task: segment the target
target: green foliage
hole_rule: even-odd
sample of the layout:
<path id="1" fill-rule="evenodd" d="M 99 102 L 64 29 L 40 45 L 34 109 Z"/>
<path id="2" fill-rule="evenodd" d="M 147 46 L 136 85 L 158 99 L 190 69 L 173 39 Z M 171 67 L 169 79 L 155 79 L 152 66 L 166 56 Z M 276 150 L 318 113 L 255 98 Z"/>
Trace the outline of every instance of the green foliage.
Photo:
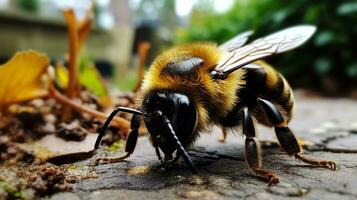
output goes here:
<path id="1" fill-rule="evenodd" d="M 0 188 L 2 188 L 7 194 L 10 200 L 11 199 L 23 199 L 22 196 L 21 191 L 19 191 L 16 187 L 5 181 L 0 180 Z"/>
<path id="2" fill-rule="evenodd" d="M 39 1 L 37 0 L 17 0 L 16 3 L 19 8 L 24 10 L 26 11 L 33 12 L 37 12 L 39 9 Z"/>
<path id="3" fill-rule="evenodd" d="M 357 51 L 354 50 L 357 36 L 357 26 L 354 25 L 357 21 L 357 1 L 329 1 L 317 0 L 313 1 L 307 0 L 294 1 L 274 0 L 254 0 L 250 1 L 236 1 L 233 7 L 227 12 L 223 14 L 217 14 L 208 9 L 198 9 L 209 7 L 204 5 L 197 5 L 193 13 L 188 30 L 179 30 L 177 34 L 177 43 L 201 40 L 206 40 L 215 41 L 221 43 L 241 32 L 248 30 L 255 30 L 254 38 L 263 36 L 281 29 L 298 24 L 311 24 L 316 25 L 318 29 L 314 37 L 307 43 L 303 46 L 286 54 L 267 59 L 273 65 L 289 79 L 293 86 L 310 86 L 327 89 L 323 83 L 327 79 L 332 80 L 339 87 L 345 89 L 349 86 L 353 85 L 357 78 Z"/>
<path id="4" fill-rule="evenodd" d="M 92 60 L 88 57 L 84 56 L 82 56 L 80 62 L 80 83 L 99 97 L 104 97 L 108 95 L 106 87 L 99 73 L 93 64 Z"/>
<path id="5" fill-rule="evenodd" d="M 135 70 L 130 70 L 124 73 L 120 73 L 117 78 L 115 84 L 117 85 L 120 90 L 125 91 L 132 91 L 137 81 L 137 71 Z"/>

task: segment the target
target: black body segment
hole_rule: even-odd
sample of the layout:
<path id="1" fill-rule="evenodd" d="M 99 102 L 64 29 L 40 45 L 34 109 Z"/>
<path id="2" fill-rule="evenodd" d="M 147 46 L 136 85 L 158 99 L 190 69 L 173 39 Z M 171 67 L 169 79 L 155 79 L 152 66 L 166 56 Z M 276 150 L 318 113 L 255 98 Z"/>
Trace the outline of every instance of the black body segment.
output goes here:
<path id="1" fill-rule="evenodd" d="M 156 115 L 151 113 L 156 113 L 159 108 L 163 115 L 165 115 L 170 121 L 177 136 L 182 144 L 185 148 L 189 146 L 191 141 L 197 136 L 193 133 L 197 123 L 197 114 L 195 106 L 187 96 L 183 94 L 172 91 L 161 91 L 159 92 L 154 92 L 147 97 L 143 102 L 142 108 L 144 113 L 148 113 L 144 120 L 154 146 L 158 146 L 166 155 L 172 154 L 176 149 L 175 145 L 171 145 L 173 144 L 172 138 L 168 137 L 161 133 L 162 121 L 156 117 Z"/>
<path id="2" fill-rule="evenodd" d="M 179 152 L 178 153 L 183 156 L 184 159 L 186 163 L 190 168 L 193 174 L 197 174 L 197 170 L 190 158 L 185 149 L 184 148 L 176 135 L 174 130 L 171 124 L 169 119 L 164 115 L 163 116 L 161 112 L 160 114 L 163 119 L 163 121 L 168 129 L 166 133 L 170 134 L 171 136 L 175 141 L 176 147 Z"/>
<path id="3" fill-rule="evenodd" d="M 287 125 L 282 116 L 282 115 L 275 105 L 267 100 L 258 98 L 258 101 L 263 107 L 270 121 L 274 124 L 275 130 L 276 135 L 281 146 L 289 155 L 291 155 L 295 153 L 299 153 L 301 150 L 296 138 L 289 128 L 285 125 Z"/>
<path id="4" fill-rule="evenodd" d="M 165 155 L 164 161 L 173 159 L 172 154 L 177 150 L 177 155 L 181 155 L 193 173 L 196 173 L 197 171 L 186 151 L 185 148 L 189 146 L 195 135 L 194 133 L 197 122 L 197 113 L 195 107 L 186 95 L 172 91 L 162 91 L 158 92 L 153 92 L 144 99 L 142 107 L 144 112 L 148 114 L 144 117 L 145 124 L 150 134 L 150 138 L 155 148 L 160 148 Z M 158 157 L 159 155 L 159 151 L 157 151 Z"/>
<path id="5" fill-rule="evenodd" d="M 288 127 L 275 127 L 275 129 L 276 135 L 280 144 L 285 151 L 290 155 L 295 154 L 293 153 L 297 153 L 301 152 L 300 147 L 294 135 Z"/>
<path id="6" fill-rule="evenodd" d="M 130 126 L 132 130 L 133 129 L 138 129 L 140 127 L 141 123 L 140 119 L 138 114 L 134 114 L 132 117 Z"/>
<path id="7" fill-rule="evenodd" d="M 130 154 L 132 154 L 133 153 L 136 146 L 137 141 L 138 137 L 138 129 L 134 129 L 136 130 L 132 130 L 129 134 L 127 138 L 125 149 L 125 153 L 126 152 Z"/>
<path id="8" fill-rule="evenodd" d="M 110 123 L 117 113 L 121 112 L 119 111 L 126 112 L 134 114 L 142 115 L 144 114 L 140 111 L 134 109 L 122 107 L 118 107 L 113 111 L 112 112 L 106 120 L 102 128 L 100 128 L 99 133 L 99 134 L 95 143 L 94 149 L 98 149 L 99 146 L 102 138 L 105 134 L 106 131 L 109 126 Z"/>
<path id="9" fill-rule="evenodd" d="M 246 83 L 244 88 L 240 90 L 237 94 L 240 100 L 236 107 L 240 108 L 247 107 L 250 109 L 251 114 L 255 117 L 257 121 L 267 126 L 273 126 L 268 119 L 267 121 L 268 116 L 261 113 L 265 110 L 258 105 L 259 103 L 257 100 L 260 98 L 268 100 L 275 103 L 279 105 L 279 109 L 282 109 L 284 114 L 283 118 L 288 121 L 290 120 L 294 104 L 293 97 L 290 87 L 287 82 L 285 82 L 282 76 L 268 65 L 263 63 L 257 62 L 259 63 L 254 63 L 244 66 L 246 73 L 245 79 Z"/>
<path id="10" fill-rule="evenodd" d="M 225 127 L 234 127 L 238 126 L 241 121 L 242 121 L 242 117 L 241 113 L 242 111 L 240 106 L 235 106 L 232 111 L 228 113 L 225 117 L 220 120 L 220 123 Z"/>
<path id="11" fill-rule="evenodd" d="M 261 164 L 260 159 L 261 161 L 261 157 L 259 154 L 259 147 L 255 139 L 253 138 L 246 138 L 245 141 L 245 155 L 248 166 L 251 169 L 257 169 L 261 168 Z"/>
<path id="12" fill-rule="evenodd" d="M 278 125 L 284 122 L 284 119 L 282 115 L 276 107 L 275 105 L 268 101 L 260 98 L 258 98 L 258 102 L 264 109 L 269 119 L 274 125 Z"/>
<path id="13" fill-rule="evenodd" d="M 193 72 L 199 67 L 203 65 L 204 64 L 204 60 L 200 58 L 196 57 L 183 57 L 168 63 L 162 70 L 160 74 L 165 75 L 165 74 L 170 75 L 189 75 L 194 74 Z"/>
<path id="14" fill-rule="evenodd" d="M 128 136 L 126 141 L 125 152 L 131 154 L 133 153 L 137 142 L 138 136 L 138 130 L 140 126 L 140 121 L 137 114 L 134 114 L 131 121 L 131 129 L 132 129 Z"/>
<path id="15" fill-rule="evenodd" d="M 332 170 L 336 170 L 336 166 L 335 162 L 328 160 L 317 160 L 312 158 L 308 158 L 301 154 L 301 149 L 296 138 L 292 132 L 287 126 L 287 122 L 283 120 L 282 115 L 279 111 L 274 104 L 265 99 L 258 99 L 258 102 L 262 104 L 271 122 L 274 123 L 276 135 L 281 146 L 288 155 L 292 155 L 296 158 L 306 163 L 316 166 L 327 168 Z"/>
<path id="16" fill-rule="evenodd" d="M 245 159 L 247 163 L 249 169 L 250 169 L 257 175 L 265 179 L 269 182 L 269 185 L 280 182 L 278 178 L 273 172 L 265 170 L 262 169 L 262 157 L 260 147 L 256 139 L 254 138 L 255 136 L 254 122 L 251 117 L 248 108 L 244 108 L 242 112 L 243 126 L 243 132 L 244 134 L 249 133 L 246 135 L 245 144 Z"/>
<path id="17" fill-rule="evenodd" d="M 140 120 L 138 116 L 139 115 L 143 115 L 141 112 L 133 109 L 120 107 L 113 111 L 109 117 L 107 119 L 103 126 L 100 130 L 101 131 L 97 139 L 95 149 L 97 149 L 100 143 L 102 137 L 104 136 L 105 132 L 109 125 L 111 121 L 118 112 L 121 111 L 132 113 L 134 113 L 134 114 L 131 120 L 131 129 L 132 129 L 127 138 L 126 144 L 125 147 L 125 154 L 121 156 L 113 157 L 100 157 L 95 159 L 94 165 L 98 165 L 101 161 L 103 164 L 108 163 L 120 162 L 127 158 L 134 152 L 136 145 L 138 137 L 138 132 L 140 125 Z"/>
<path id="18" fill-rule="evenodd" d="M 254 125 L 253 120 L 248 111 L 248 108 L 244 108 L 243 111 L 243 133 L 246 137 L 250 138 L 254 138 L 255 136 L 255 129 Z"/>
<path id="19" fill-rule="evenodd" d="M 263 91 L 265 90 L 266 84 L 267 74 L 264 68 L 259 65 L 255 64 L 250 64 L 246 66 L 243 66 L 247 73 L 246 76 L 246 89 L 247 87 L 249 91 L 259 94 L 264 93 Z"/>

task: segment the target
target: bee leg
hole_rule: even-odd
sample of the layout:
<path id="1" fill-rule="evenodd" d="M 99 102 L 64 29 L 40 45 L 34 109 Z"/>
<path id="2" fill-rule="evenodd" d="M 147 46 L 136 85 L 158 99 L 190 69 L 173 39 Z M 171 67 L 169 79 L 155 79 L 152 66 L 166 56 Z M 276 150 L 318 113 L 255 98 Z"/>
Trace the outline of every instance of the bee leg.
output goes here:
<path id="1" fill-rule="evenodd" d="M 162 165 L 164 164 L 164 161 L 162 157 L 158 146 L 155 146 L 155 150 L 156 154 Z"/>
<path id="2" fill-rule="evenodd" d="M 132 129 L 127 138 L 125 149 L 126 154 L 122 155 L 124 156 L 114 157 L 102 157 L 96 158 L 93 164 L 96 165 L 100 164 L 98 163 L 104 164 L 111 163 L 120 162 L 127 158 L 133 153 L 136 146 L 137 141 L 138 137 L 138 130 L 140 126 L 140 119 L 139 119 L 137 114 L 134 114 L 131 121 L 131 129 Z"/>
<path id="3" fill-rule="evenodd" d="M 219 139 L 219 143 L 220 142 L 224 143 L 226 139 L 227 135 L 227 128 L 226 127 L 222 127 L 221 129 L 222 131 L 222 135 Z"/>
<path id="4" fill-rule="evenodd" d="M 301 149 L 296 138 L 292 132 L 287 126 L 287 121 L 283 117 L 279 110 L 278 110 L 274 104 L 269 101 L 264 99 L 258 98 L 258 102 L 264 109 L 270 121 L 274 124 L 275 128 L 275 132 L 279 142 L 282 148 L 286 151 L 288 155 L 293 155 L 297 159 L 303 162 L 316 166 L 327 168 L 332 170 L 336 170 L 336 163 L 332 161 L 328 160 L 318 160 L 311 158 L 304 157 L 301 153 Z"/>
<path id="5" fill-rule="evenodd" d="M 163 163 L 162 166 L 163 167 L 166 169 L 167 169 L 173 166 L 179 159 L 181 155 L 178 151 L 177 153 L 173 159 L 169 161 Z"/>
<path id="6" fill-rule="evenodd" d="M 279 183 L 279 178 L 271 171 L 266 170 L 262 169 L 262 159 L 261 150 L 259 146 L 259 145 L 255 139 L 256 134 L 255 133 L 255 129 L 253 120 L 248 111 L 248 108 L 244 108 L 242 113 L 243 117 L 243 133 L 246 137 L 245 142 L 245 159 L 248 165 L 249 169 L 250 169 L 257 175 L 265 179 L 269 182 L 269 186 L 275 183 Z"/>
<path id="7" fill-rule="evenodd" d="M 162 112 L 158 110 L 156 113 L 156 115 L 162 120 L 162 124 L 158 124 L 158 126 L 161 126 L 163 133 L 171 136 L 171 137 L 175 142 L 177 149 L 177 155 L 181 155 L 184 159 L 187 166 L 190 167 L 191 171 L 193 174 L 197 174 L 197 170 L 195 166 L 192 161 L 187 152 L 181 143 L 175 132 L 175 131 L 170 121 Z M 166 154 L 165 157 L 167 156 Z"/>

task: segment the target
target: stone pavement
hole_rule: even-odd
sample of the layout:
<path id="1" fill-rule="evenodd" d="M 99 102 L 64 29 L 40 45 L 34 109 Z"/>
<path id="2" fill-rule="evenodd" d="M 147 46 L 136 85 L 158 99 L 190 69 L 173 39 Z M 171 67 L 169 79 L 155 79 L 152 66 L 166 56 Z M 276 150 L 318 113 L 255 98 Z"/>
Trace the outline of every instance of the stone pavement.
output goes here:
<path id="1" fill-rule="evenodd" d="M 290 125 L 297 135 L 303 138 L 308 146 L 304 154 L 318 158 L 334 160 L 337 164 L 337 171 L 332 171 L 327 169 L 312 167 L 288 157 L 275 145 L 264 145 L 264 155 L 263 166 L 276 172 L 280 179 L 280 183 L 270 187 L 263 180 L 252 175 L 245 165 L 243 150 L 243 140 L 240 134 L 230 134 L 226 143 L 220 143 L 216 140 L 220 135 L 220 129 L 214 128 L 211 134 L 203 134 L 193 149 L 189 152 L 199 171 L 194 177 L 184 164 L 175 166 L 173 170 L 165 171 L 158 169 L 159 164 L 153 148 L 149 143 L 147 137 L 140 137 L 137 146 L 133 155 L 125 162 L 97 166 L 90 169 L 97 174 L 98 178 L 87 179 L 76 183 L 72 192 L 54 194 L 50 199 L 136 199 L 140 200 L 161 199 L 284 199 L 288 197 L 294 199 L 357 199 L 357 101 L 345 99 L 313 99 L 297 98 L 298 103 L 295 116 Z M 274 131 L 266 128 L 260 128 L 260 138 L 265 141 L 275 140 Z M 88 165 L 89 159 L 76 164 L 83 166 Z M 99 151 L 96 157 L 104 152 Z"/>

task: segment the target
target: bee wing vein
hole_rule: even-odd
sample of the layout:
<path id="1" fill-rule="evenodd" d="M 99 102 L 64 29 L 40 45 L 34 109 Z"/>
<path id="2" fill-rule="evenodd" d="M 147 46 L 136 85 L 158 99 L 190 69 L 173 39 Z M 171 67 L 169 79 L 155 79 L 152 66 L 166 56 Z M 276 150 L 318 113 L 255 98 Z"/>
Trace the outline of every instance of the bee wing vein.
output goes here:
<path id="1" fill-rule="evenodd" d="M 262 38 L 256 39 L 251 43 L 242 47 L 226 52 L 226 54 L 221 60 L 218 64 L 215 69 L 216 71 L 220 71 L 224 73 L 229 73 L 234 71 L 245 65 L 260 59 L 266 57 L 281 53 L 295 48 L 301 45 L 306 41 L 312 36 L 316 29 L 314 26 L 306 25 L 302 25 L 285 29 Z M 222 47 L 229 46 L 229 41 L 224 43 Z M 234 41 L 235 37 L 231 40 Z M 222 46 L 221 44 L 220 50 Z"/>

